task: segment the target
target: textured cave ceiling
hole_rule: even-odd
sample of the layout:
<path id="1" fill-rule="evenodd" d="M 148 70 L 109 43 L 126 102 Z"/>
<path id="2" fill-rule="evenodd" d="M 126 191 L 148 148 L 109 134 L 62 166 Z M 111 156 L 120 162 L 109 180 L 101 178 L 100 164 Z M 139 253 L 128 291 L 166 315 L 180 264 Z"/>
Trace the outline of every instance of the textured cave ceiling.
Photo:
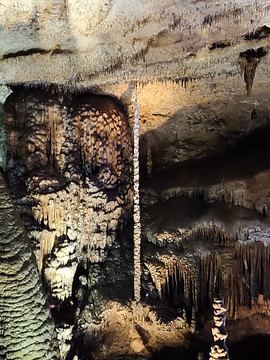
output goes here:
<path id="1" fill-rule="evenodd" d="M 47 86 L 52 83 L 74 90 L 90 88 L 92 92 L 112 94 L 119 98 L 128 111 L 130 124 L 132 124 L 135 82 L 139 87 L 138 96 L 141 120 L 141 134 L 155 129 L 154 148 L 165 150 L 164 156 L 157 155 L 160 165 L 174 161 L 182 161 L 190 157 L 203 157 L 214 149 L 227 146 L 226 142 L 249 132 L 262 124 L 261 114 L 268 111 L 269 85 L 269 55 L 270 11 L 268 1 L 248 1 L 240 0 L 219 2 L 215 1 L 146 1 L 132 0 L 127 4 L 123 1 L 74 1 L 14 1 L 1 1 L 0 8 L 1 21 L 0 34 L 0 78 L 2 84 L 26 84 L 32 86 Z M 185 146 L 190 137 L 194 145 L 193 151 Z M 179 143 L 180 150 L 169 146 L 175 142 Z"/>
<path id="2" fill-rule="evenodd" d="M 232 350 L 232 360 L 240 358 L 236 342 L 251 336 L 269 333 L 270 265 L 270 168 L 269 164 L 270 110 L 270 3 L 265 0 L 202 1 L 196 0 L 1 0 L 0 8 L 0 165 L 5 168 L 4 177 L 32 244 L 57 329 L 61 358 L 66 360 L 67 353 L 97 360 L 136 358 L 149 359 L 154 352 L 166 346 L 181 346 L 200 328 L 201 332 L 197 340 L 209 344 L 211 332 L 209 318 L 210 304 L 216 291 L 223 293 L 228 309 L 229 344 Z M 137 88 L 140 119 L 140 149 L 142 232 L 142 296 L 145 305 L 138 314 L 127 301 L 132 297 L 132 228 L 129 218 L 132 198 L 131 173 L 131 135 L 133 130 L 135 87 Z M 125 223 L 119 220 L 123 214 L 129 219 Z M 196 359 L 201 359 L 197 348 Z"/>

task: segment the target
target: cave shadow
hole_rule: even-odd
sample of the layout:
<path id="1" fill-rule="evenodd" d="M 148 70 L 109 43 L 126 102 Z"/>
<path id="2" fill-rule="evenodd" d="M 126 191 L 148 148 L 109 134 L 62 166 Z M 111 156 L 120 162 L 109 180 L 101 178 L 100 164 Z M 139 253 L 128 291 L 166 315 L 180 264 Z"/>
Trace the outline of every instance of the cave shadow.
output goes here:
<path id="1" fill-rule="evenodd" d="M 241 341 L 231 344 L 229 347 L 229 356 L 230 360 L 254 360 L 255 358 L 259 358 L 263 359 L 267 357 L 268 352 L 269 354 L 270 338 L 269 334 L 256 334 L 258 335 L 250 336 Z M 150 360 L 197 360 L 199 359 L 198 354 L 204 355 L 200 359 L 208 359 L 211 344 L 207 342 L 201 342 L 200 340 L 191 338 L 189 348 L 175 348 L 165 347 L 159 351 L 154 353 Z"/>
<path id="2" fill-rule="evenodd" d="M 252 360 L 257 358 L 260 359 L 267 358 L 267 354 L 269 354 L 270 340 L 270 334 L 258 334 L 253 336 L 250 336 L 240 341 L 229 346 L 229 355 L 231 360 Z"/>
<path id="3" fill-rule="evenodd" d="M 208 359 L 211 344 L 206 341 L 202 341 L 195 336 L 191 334 L 186 341 L 186 345 L 181 347 L 171 347 L 167 346 L 158 351 L 154 352 L 150 360 L 189 360 Z"/>
<path id="4" fill-rule="evenodd" d="M 261 171 L 269 169 L 270 145 L 270 116 L 265 108 L 259 109 L 254 108 L 251 112 L 250 119 L 253 123 L 253 129 L 250 123 L 249 127 L 240 131 L 229 130 L 225 132 L 222 128 L 224 125 L 224 119 L 220 118 L 216 120 L 216 113 L 207 109 L 207 103 L 199 106 L 184 108 L 173 114 L 167 122 L 158 128 L 147 132 L 141 136 L 140 144 L 141 148 L 141 185 L 146 188 L 151 187 L 158 193 L 165 189 L 180 186 L 204 186 L 217 184 L 227 181 L 241 179 L 253 176 Z M 194 119 L 193 130 L 187 135 L 188 131 L 181 139 L 181 126 L 178 130 L 178 124 L 180 124 L 182 118 L 187 119 L 187 114 L 191 113 L 195 116 L 198 107 L 204 111 L 206 116 L 210 114 L 212 117 L 212 123 L 208 124 L 204 129 L 198 120 Z M 204 147 L 203 156 L 198 153 L 195 158 L 191 158 L 182 162 L 174 162 L 172 157 L 170 164 L 164 164 L 160 162 L 166 153 L 174 157 L 170 147 L 174 147 L 176 152 L 187 151 L 190 145 L 190 149 Z M 217 132 L 213 139 L 213 146 L 207 147 L 204 140 L 198 139 L 198 132 L 204 131 L 207 139 L 207 133 L 213 132 L 213 126 L 216 126 Z M 150 146 L 152 154 L 152 177 L 147 176 L 147 146 Z M 169 134 L 170 138 L 170 142 L 166 141 L 163 134 Z M 193 132 L 195 137 L 194 143 L 192 143 L 192 136 Z M 240 104 L 235 103 L 235 108 Z M 243 121 L 240 117 L 239 124 Z M 254 123 L 258 123 L 256 129 Z M 174 131 L 173 135 L 170 134 Z"/>

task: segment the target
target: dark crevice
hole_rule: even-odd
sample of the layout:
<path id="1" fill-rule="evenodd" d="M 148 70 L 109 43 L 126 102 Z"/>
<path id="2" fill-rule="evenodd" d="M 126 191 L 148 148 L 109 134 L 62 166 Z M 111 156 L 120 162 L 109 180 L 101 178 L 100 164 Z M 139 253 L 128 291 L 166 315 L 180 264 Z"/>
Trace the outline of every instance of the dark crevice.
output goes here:
<path id="1" fill-rule="evenodd" d="M 21 56 L 30 56 L 36 54 L 44 55 L 49 53 L 53 55 L 54 54 L 68 54 L 72 53 L 72 51 L 67 49 L 60 49 L 59 47 L 55 47 L 57 48 L 46 50 L 48 49 L 37 48 L 33 48 L 26 50 L 22 50 L 15 52 L 5 54 L 1 57 L 4 59 L 13 58 Z"/>
<path id="2" fill-rule="evenodd" d="M 229 41 L 224 41 L 226 42 L 216 42 L 212 44 L 209 48 L 210 50 L 214 50 L 220 48 L 222 49 L 223 48 L 229 47 L 231 45 Z"/>
<path id="3" fill-rule="evenodd" d="M 199 186 L 221 183 L 223 181 L 242 179 L 246 177 L 251 177 L 260 172 L 269 169 L 270 146 L 269 145 L 270 127 L 266 126 L 256 130 L 239 140 L 237 144 L 229 147 L 224 151 L 217 152 L 214 156 L 202 159 L 190 160 L 169 167 L 164 170 L 154 170 L 151 180 L 151 185 L 158 193 L 167 188 L 178 186 L 190 186 L 188 185 Z M 149 186 L 150 179 L 144 178 L 142 173 L 142 186 Z"/>
<path id="4" fill-rule="evenodd" d="M 244 39 L 247 40 L 260 40 L 266 38 L 270 35 L 270 28 L 267 26 L 265 25 L 248 34 L 244 36 Z"/>
<path id="5" fill-rule="evenodd" d="M 258 59 L 264 57 L 267 53 L 267 51 L 262 47 L 255 49 L 254 48 L 246 50 L 246 51 L 240 53 L 240 57 L 245 58 L 248 60 L 254 58 Z"/>

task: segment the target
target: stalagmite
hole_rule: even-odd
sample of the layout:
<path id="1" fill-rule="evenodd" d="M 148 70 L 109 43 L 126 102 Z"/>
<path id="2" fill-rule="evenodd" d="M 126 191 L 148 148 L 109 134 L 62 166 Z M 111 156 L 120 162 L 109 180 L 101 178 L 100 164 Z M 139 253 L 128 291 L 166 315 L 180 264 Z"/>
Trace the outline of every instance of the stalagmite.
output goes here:
<path id="1" fill-rule="evenodd" d="M 213 303 L 214 315 L 213 320 L 214 318 L 214 325 L 212 328 L 212 333 L 214 340 L 214 342 L 211 348 L 209 360 L 221 359 L 222 360 L 229 360 L 228 349 L 225 343 L 227 338 L 228 334 L 225 328 L 226 316 L 225 314 L 227 310 L 222 297 L 218 295 L 214 299 Z"/>
<path id="2" fill-rule="evenodd" d="M 29 239 L 26 235 L 25 230 L 17 212 L 16 211 L 1 174 L 0 175 L 0 359 L 21 360 L 32 359 L 41 360 L 48 359 L 55 360 L 59 359 L 56 338 L 56 334 L 38 272 Z"/>
<path id="3" fill-rule="evenodd" d="M 139 186 L 139 113 L 138 109 L 137 88 L 136 89 L 135 102 L 134 125 L 134 186 L 134 295 L 136 302 L 140 302 L 141 282 L 141 262 L 140 258 L 141 236 L 140 207 Z"/>

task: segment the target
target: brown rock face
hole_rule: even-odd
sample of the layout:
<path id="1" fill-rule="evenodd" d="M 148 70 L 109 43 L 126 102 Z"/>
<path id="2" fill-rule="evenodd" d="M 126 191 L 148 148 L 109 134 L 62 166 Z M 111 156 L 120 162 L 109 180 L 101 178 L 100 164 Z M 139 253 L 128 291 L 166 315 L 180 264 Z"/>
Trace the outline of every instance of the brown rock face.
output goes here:
<path id="1" fill-rule="evenodd" d="M 12 190 L 34 245 L 39 269 L 42 272 L 53 296 L 63 300 L 71 296 L 73 279 L 78 265 L 81 261 L 101 262 L 105 259 L 107 251 L 115 241 L 116 231 L 128 208 L 131 184 L 131 143 L 125 115 L 114 99 L 107 96 L 98 96 L 87 94 L 65 94 L 52 87 L 48 91 L 36 90 L 16 90 L 8 99 L 5 106 L 7 117 L 8 145 L 8 171 L 9 185 Z"/>

